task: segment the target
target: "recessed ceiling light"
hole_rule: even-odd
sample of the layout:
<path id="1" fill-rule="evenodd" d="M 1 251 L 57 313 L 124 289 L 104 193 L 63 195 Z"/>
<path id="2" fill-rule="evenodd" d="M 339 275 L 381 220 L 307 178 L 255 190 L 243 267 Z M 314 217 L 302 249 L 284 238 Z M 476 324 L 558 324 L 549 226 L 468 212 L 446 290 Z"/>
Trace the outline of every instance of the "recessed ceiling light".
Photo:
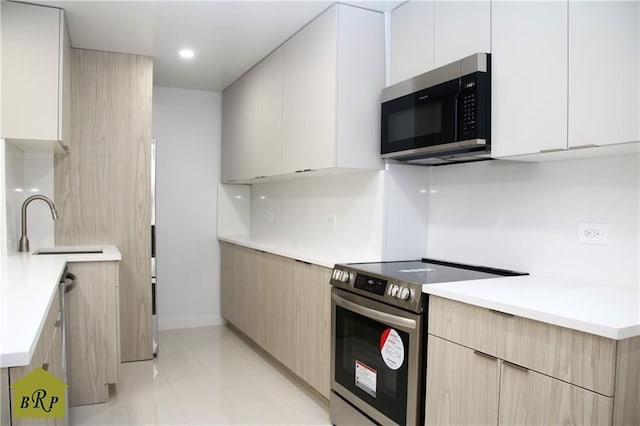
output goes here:
<path id="1" fill-rule="evenodd" d="M 185 48 L 180 50 L 179 54 L 182 58 L 187 59 L 192 59 L 194 56 L 194 51 L 191 49 Z"/>

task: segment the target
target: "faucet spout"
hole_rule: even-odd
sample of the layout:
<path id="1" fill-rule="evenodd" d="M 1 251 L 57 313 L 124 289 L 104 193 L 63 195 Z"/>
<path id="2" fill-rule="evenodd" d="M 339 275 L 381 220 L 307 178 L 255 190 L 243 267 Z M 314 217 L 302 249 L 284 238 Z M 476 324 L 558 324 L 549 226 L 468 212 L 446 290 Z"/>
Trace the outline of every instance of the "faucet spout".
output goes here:
<path id="1" fill-rule="evenodd" d="M 33 201 L 37 200 L 41 200 L 47 203 L 51 211 L 52 217 L 54 221 L 58 219 L 58 214 L 55 205 L 48 197 L 39 194 L 28 197 L 22 204 L 21 224 L 22 232 L 21 237 L 19 243 L 19 252 L 29 252 L 29 241 L 27 237 L 27 208 L 29 204 Z"/>

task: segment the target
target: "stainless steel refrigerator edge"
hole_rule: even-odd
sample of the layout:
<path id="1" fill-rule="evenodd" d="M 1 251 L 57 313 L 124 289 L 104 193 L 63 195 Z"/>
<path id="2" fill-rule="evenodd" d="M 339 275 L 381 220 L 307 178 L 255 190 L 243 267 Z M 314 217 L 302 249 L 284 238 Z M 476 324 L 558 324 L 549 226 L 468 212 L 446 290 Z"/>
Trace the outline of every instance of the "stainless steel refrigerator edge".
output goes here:
<path id="1" fill-rule="evenodd" d="M 156 283 L 156 246 L 155 223 L 155 199 L 156 177 L 155 166 L 156 168 L 156 140 L 152 138 L 151 145 L 151 280 L 152 302 L 152 321 L 153 343 L 153 355 L 157 357 L 159 344 L 158 333 L 158 328 L 157 307 L 156 298 L 157 294 Z"/>

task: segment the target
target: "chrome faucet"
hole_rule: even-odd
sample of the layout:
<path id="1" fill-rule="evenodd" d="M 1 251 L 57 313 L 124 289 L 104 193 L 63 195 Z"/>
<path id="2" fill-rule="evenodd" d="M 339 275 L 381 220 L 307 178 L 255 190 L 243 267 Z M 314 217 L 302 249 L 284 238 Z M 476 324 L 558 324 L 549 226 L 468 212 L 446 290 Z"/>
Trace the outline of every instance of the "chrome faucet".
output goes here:
<path id="1" fill-rule="evenodd" d="M 19 252 L 29 252 L 29 241 L 27 237 L 27 208 L 30 203 L 35 200 L 41 200 L 47 203 L 51 211 L 53 220 L 58 220 L 58 214 L 54 204 L 50 199 L 45 196 L 41 195 L 34 195 L 29 197 L 23 202 L 22 207 L 21 224 L 22 228 L 22 232 L 21 237 L 19 243 Z"/>

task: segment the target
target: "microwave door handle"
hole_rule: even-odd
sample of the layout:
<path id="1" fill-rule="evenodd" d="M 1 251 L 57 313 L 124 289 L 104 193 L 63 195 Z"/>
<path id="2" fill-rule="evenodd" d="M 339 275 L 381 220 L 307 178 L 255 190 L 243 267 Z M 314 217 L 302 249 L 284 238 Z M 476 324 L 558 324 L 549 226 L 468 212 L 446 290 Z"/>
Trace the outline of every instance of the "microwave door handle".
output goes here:
<path id="1" fill-rule="evenodd" d="M 382 312 L 363 306 L 357 304 L 345 299 L 334 293 L 332 293 L 332 301 L 338 306 L 371 319 L 377 321 L 400 328 L 411 330 L 415 330 L 417 327 L 416 321 L 411 319 L 402 317 Z"/>

